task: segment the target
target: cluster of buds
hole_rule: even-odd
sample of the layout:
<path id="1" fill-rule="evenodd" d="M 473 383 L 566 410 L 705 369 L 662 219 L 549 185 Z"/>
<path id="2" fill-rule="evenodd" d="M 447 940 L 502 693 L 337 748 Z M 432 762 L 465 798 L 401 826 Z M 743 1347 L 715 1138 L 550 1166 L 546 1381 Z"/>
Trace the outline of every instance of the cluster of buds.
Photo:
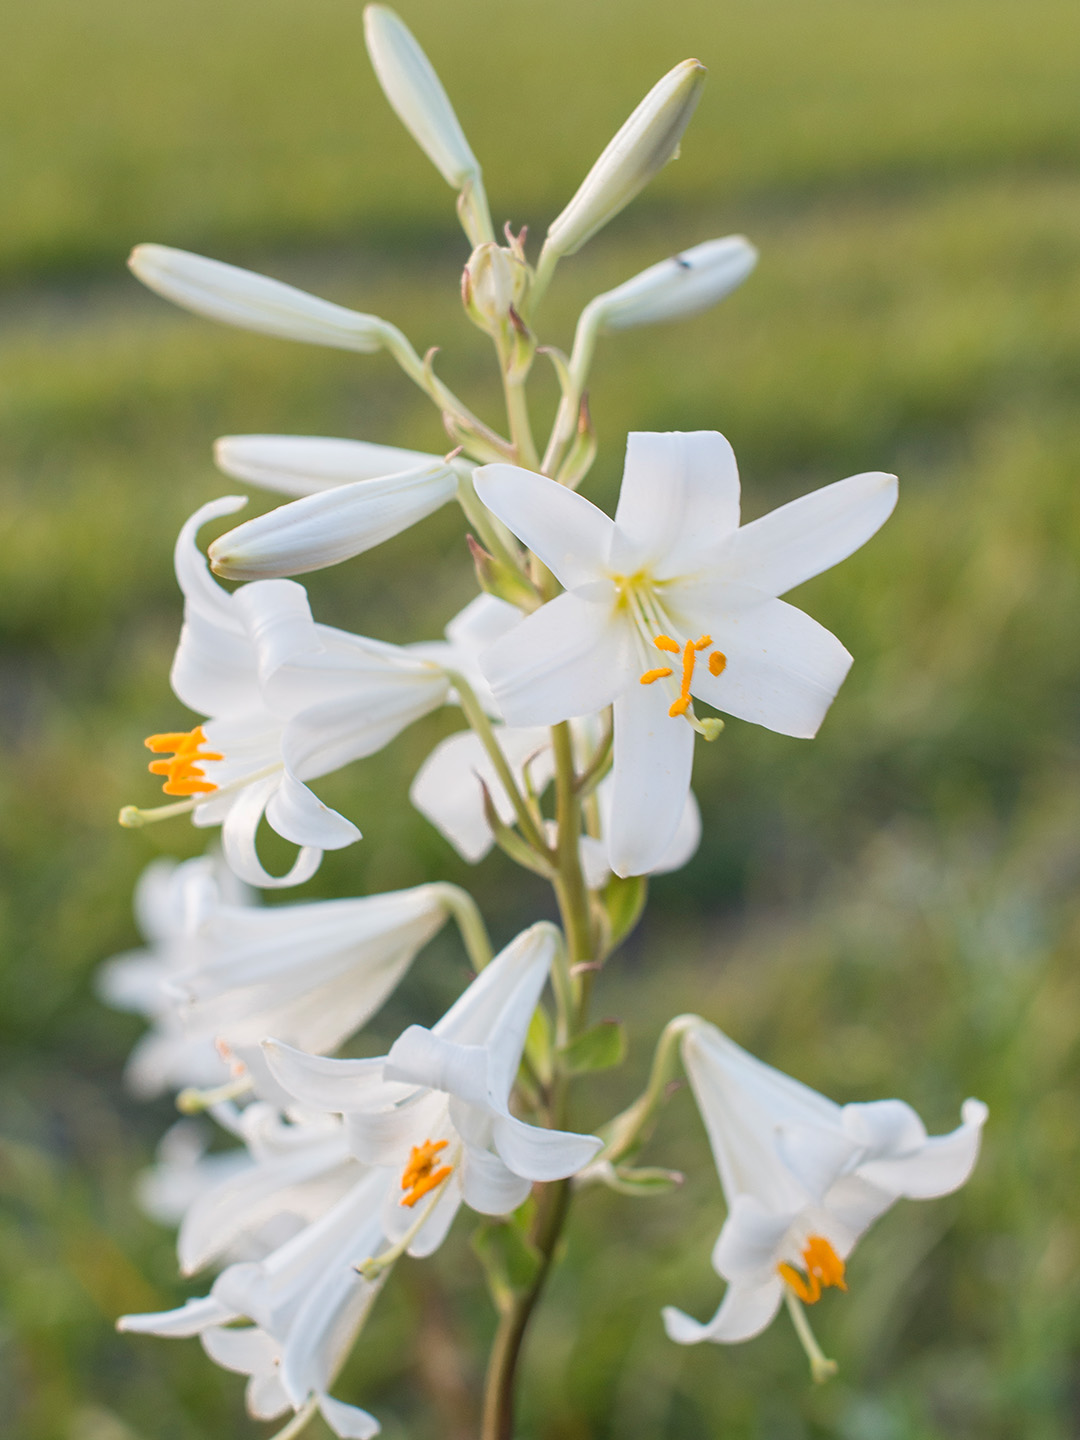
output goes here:
<path id="1" fill-rule="evenodd" d="M 389 102 L 452 189 L 471 250 L 461 285 L 466 316 L 493 340 L 506 406 L 506 433 L 469 411 L 395 325 L 219 262 L 150 244 L 136 248 L 130 265 L 148 286 L 198 314 L 281 338 L 391 356 L 434 403 L 457 447 L 446 457 L 356 439 L 263 435 L 224 437 L 214 451 L 224 473 L 288 497 L 274 510 L 228 529 L 201 552 L 199 530 L 247 503 L 231 495 L 204 504 L 181 529 L 174 556 L 185 614 L 170 681 L 197 723 L 148 738 L 170 803 L 121 812 L 131 828 L 181 814 L 221 832 L 221 854 L 147 871 L 135 905 L 147 949 L 109 962 L 100 981 L 105 998 L 150 1020 L 127 1071 L 139 1094 L 174 1091 L 185 1114 L 141 1189 L 151 1213 L 178 1223 L 182 1270 L 218 1269 L 207 1293 L 168 1313 L 124 1317 L 123 1329 L 200 1339 L 214 1361 L 248 1376 L 247 1407 L 257 1419 L 290 1415 L 278 1438 L 292 1437 L 318 1411 L 340 1437 L 372 1437 L 379 1422 L 329 1393 L 346 1355 L 402 1255 L 431 1256 L 463 1208 L 483 1217 L 476 1246 L 500 1320 L 484 1395 L 484 1440 L 507 1440 L 521 1341 L 554 1259 L 573 1192 L 600 1183 L 628 1196 L 663 1193 L 678 1177 L 637 1164 L 681 1060 L 702 1114 L 727 1207 L 712 1263 L 728 1289 L 706 1325 L 669 1306 L 662 1321 L 675 1343 L 746 1341 L 786 1304 L 817 1380 L 832 1373 L 804 1314 L 829 1289 L 846 1289 L 845 1262 L 861 1233 L 899 1196 L 926 1199 L 962 1185 L 974 1164 L 986 1108 L 969 1099 L 952 1134 L 929 1139 L 916 1113 L 897 1099 L 842 1107 L 748 1055 L 705 1018 L 680 1015 L 661 1032 L 647 1089 L 592 1136 L 568 1123 L 571 1087 L 625 1057 L 622 1027 L 589 1016 L 596 978 L 640 917 L 650 876 L 688 863 L 705 823 L 689 786 L 697 740 L 715 741 L 727 716 L 797 738 L 814 737 L 852 662 L 840 640 L 781 596 L 859 549 L 892 513 L 897 479 L 875 471 L 842 479 L 742 526 L 736 458 L 721 433 L 631 434 L 614 517 L 578 494 L 597 447 L 585 391 L 599 336 L 700 313 L 748 277 L 758 255 L 741 235 L 709 240 L 653 265 L 584 307 L 569 355 L 547 345 L 562 394 L 546 446 L 536 445 L 526 394 L 543 297 L 559 260 L 576 252 L 672 158 L 702 90 L 704 67 L 688 59 L 660 80 L 617 133 L 548 230 L 533 268 L 523 231 L 496 239 L 479 165 L 435 71 L 400 18 L 379 4 L 364 14 L 369 54 Z M 535 922 L 494 956 L 479 909 L 465 890 L 437 881 L 390 894 L 262 908 L 255 890 L 296 887 L 362 832 L 310 788 L 321 777 L 382 751 L 402 730 L 449 706 L 463 725 L 436 744 L 411 784 L 410 800 L 469 864 L 496 847 L 552 885 L 560 923 Z M 297 576 L 351 560 L 457 502 L 482 590 L 434 639 L 399 646 L 317 622 Z M 436 933 L 452 918 L 475 976 L 436 1025 L 408 1025 L 383 1056 L 342 1058 Z M 285 875 L 265 869 L 256 842 L 263 820 L 298 851 Z M 202 1111 L 240 1143 L 229 1152 L 206 1153 Z"/>

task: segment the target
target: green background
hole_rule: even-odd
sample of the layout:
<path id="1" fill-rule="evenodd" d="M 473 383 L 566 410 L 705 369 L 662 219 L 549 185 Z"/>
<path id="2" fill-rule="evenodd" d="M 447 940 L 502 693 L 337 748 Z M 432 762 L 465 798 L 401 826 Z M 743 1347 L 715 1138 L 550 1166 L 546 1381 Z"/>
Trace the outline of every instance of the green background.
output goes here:
<path id="1" fill-rule="evenodd" d="M 591 394 L 602 450 L 588 493 L 611 504 L 627 429 L 722 428 L 740 455 L 747 515 L 864 468 L 901 474 L 901 507 L 867 549 L 793 597 L 843 638 L 857 662 L 817 741 L 806 745 L 734 722 L 697 760 L 707 839 L 686 871 L 655 883 L 649 918 L 599 987 L 599 1010 L 629 1023 L 631 1059 L 579 1118 L 591 1125 L 631 1096 L 665 1016 L 696 1008 L 765 1058 L 842 1100 L 901 1095 L 943 1131 L 968 1093 L 991 1104 L 984 1159 L 964 1192 L 933 1204 L 902 1203 L 859 1245 L 845 1295 L 828 1294 L 814 1320 L 841 1378 L 814 1391 L 787 1321 L 744 1347 L 672 1347 L 658 1323 L 663 1302 L 709 1315 L 721 1291 L 707 1257 L 722 1218 L 718 1189 L 690 1098 L 676 1095 L 648 1158 L 688 1172 L 676 1196 L 641 1202 L 590 1191 L 577 1206 L 564 1263 L 529 1349 L 521 1433 L 548 1440 L 819 1440 L 1065 1440 L 1080 1430 L 1077 883 L 1080 872 L 1080 8 L 1071 0 L 619 0 L 415 0 L 402 10 L 441 72 L 484 167 L 495 214 L 542 233 L 615 128 L 658 75 L 691 53 L 712 72 L 679 161 L 557 276 L 541 338 L 566 346 L 581 303 L 667 253 L 729 230 L 750 234 L 763 258 L 750 283 L 706 318 L 601 342 Z M 361 6 L 341 0 L 8 0 L 0 49 L 0 739 L 0 943 L 0 1377 L 4 1431 L 20 1440 L 184 1440 L 269 1433 L 243 1417 L 241 1380 L 214 1369 L 196 1344 L 113 1335 L 116 1314 L 179 1302 L 171 1237 L 138 1214 L 130 1191 L 171 1111 L 127 1100 L 118 1076 L 139 1024 L 100 1007 L 91 987 L 96 961 L 133 943 L 130 886 L 152 856 L 200 849 L 186 821 L 132 835 L 113 824 L 121 803 L 154 804 L 141 738 L 183 720 L 166 682 L 180 615 L 169 555 L 177 527 L 198 502 L 238 487 L 213 472 L 208 447 L 223 432 L 335 433 L 441 450 L 438 420 L 385 357 L 356 357 L 236 333 L 172 310 L 126 276 L 129 245 L 154 239 L 260 269 L 398 322 L 471 404 L 498 415 L 485 341 L 461 318 L 455 291 L 465 254 L 448 190 L 389 112 L 363 54 Z M 490 1321 L 462 1227 L 437 1260 L 398 1271 L 337 1390 L 378 1413 L 391 1440 L 463 1440 Z M 293 898 L 371 892 L 444 875 L 474 886 L 501 941 L 548 902 L 498 858 L 470 873 L 408 807 L 403 792 L 448 716 L 414 727 L 382 757 L 319 784 L 366 832 Z M 472 591 L 459 521 L 449 512 L 310 585 L 318 617 L 394 641 L 434 634 Z M 375 1048 L 406 1015 L 431 1019 L 463 982 L 463 960 L 449 941 L 432 946 L 364 1044 Z"/>

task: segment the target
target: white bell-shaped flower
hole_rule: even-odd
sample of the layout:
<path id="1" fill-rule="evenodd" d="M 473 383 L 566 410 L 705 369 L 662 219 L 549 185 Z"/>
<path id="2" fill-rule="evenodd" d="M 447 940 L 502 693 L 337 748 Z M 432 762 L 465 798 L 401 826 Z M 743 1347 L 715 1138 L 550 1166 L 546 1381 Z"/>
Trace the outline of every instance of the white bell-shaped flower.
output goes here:
<path id="1" fill-rule="evenodd" d="M 231 868 L 249 883 L 266 887 L 302 883 L 317 869 L 323 851 L 352 844 L 361 834 L 351 822 L 321 803 L 304 783 L 380 750 L 405 727 L 443 702 L 450 686 L 440 668 L 405 650 L 313 622 L 304 588 L 286 579 L 256 582 L 231 593 L 215 583 L 195 542 L 201 525 L 246 503 L 226 496 L 201 507 L 182 528 L 176 547 L 176 573 L 185 598 L 184 624 L 170 676 L 174 692 L 189 708 L 210 718 L 190 732 L 154 735 L 145 742 L 156 754 L 170 756 L 151 763 L 152 772 L 165 776 L 165 793 L 188 797 L 170 810 L 190 810 L 195 825 L 222 825 L 223 852 Z M 270 876 L 259 860 L 254 837 L 263 815 L 278 833 L 302 848 L 293 867 L 285 877 Z M 121 814 L 122 824 L 145 824 L 144 813 L 130 807 Z"/>
<path id="2" fill-rule="evenodd" d="M 679 1343 L 743 1341 L 757 1334 L 773 1320 L 787 1291 L 805 1303 L 816 1303 L 825 1287 L 845 1288 L 844 1263 L 864 1230 L 899 1197 L 927 1199 L 953 1192 L 969 1178 L 977 1157 L 987 1107 L 977 1100 L 964 1101 L 961 1126 L 949 1134 L 930 1138 L 914 1109 L 897 1099 L 841 1106 L 748 1054 L 714 1026 L 696 1017 L 686 1017 L 682 1046 L 683 1061 L 707 1131 L 729 1212 L 713 1251 L 712 1266 L 729 1286 L 713 1319 L 703 1325 L 672 1306 L 663 1311 L 668 1336 Z"/>
<path id="3" fill-rule="evenodd" d="M 896 477 L 877 473 L 861 474 L 817 491 L 739 528 L 739 476 L 730 445 L 717 432 L 630 435 L 620 500 L 614 521 L 578 494 L 543 476 L 504 464 L 484 466 L 474 476 L 479 497 L 553 572 L 567 591 L 531 614 L 480 658 L 505 722 L 514 726 L 548 725 L 614 706 L 614 772 L 610 856 L 616 875 L 646 874 L 664 855 L 683 817 L 692 764 L 694 731 L 713 737 L 721 722 L 695 717 L 693 699 L 787 735 L 813 737 L 851 664 L 851 657 L 834 635 L 777 596 L 849 555 L 876 531 L 896 504 Z"/>
<path id="4" fill-rule="evenodd" d="M 462 1200 L 481 1214 L 506 1214 L 523 1202 L 533 1182 L 565 1178 L 587 1165 L 602 1143 L 595 1137 L 539 1128 L 515 1118 L 508 1105 L 531 1018 L 547 979 L 559 938 L 554 926 L 542 921 L 519 935 L 482 972 L 432 1030 L 410 1025 L 384 1057 L 364 1060 L 333 1060 L 310 1056 L 270 1040 L 263 1046 L 277 1082 L 304 1106 L 345 1114 L 355 1155 L 365 1163 L 386 1167 L 400 1177 L 396 1193 L 389 1193 L 384 1218 L 387 1235 L 408 1242 L 409 1254 L 426 1255 L 440 1244 Z"/>

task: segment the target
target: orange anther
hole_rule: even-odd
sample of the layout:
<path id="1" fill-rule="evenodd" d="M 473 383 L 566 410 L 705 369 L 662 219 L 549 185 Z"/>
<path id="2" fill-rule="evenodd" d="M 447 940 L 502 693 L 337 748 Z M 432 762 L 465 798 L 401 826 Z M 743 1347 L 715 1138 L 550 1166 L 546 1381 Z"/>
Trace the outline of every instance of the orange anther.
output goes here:
<path id="1" fill-rule="evenodd" d="M 723 652 L 715 651 L 709 657 L 709 668 L 710 672 L 714 677 L 720 675 L 726 667 L 727 663 L 727 657 Z"/>
<path id="2" fill-rule="evenodd" d="M 846 1292 L 844 1263 L 828 1240 L 820 1236 L 809 1236 L 802 1252 L 802 1257 L 806 1273 L 805 1277 L 789 1264 L 781 1262 L 776 1270 L 803 1303 L 812 1304 L 819 1300 L 824 1288 L 837 1288 Z"/>
<path id="3" fill-rule="evenodd" d="M 411 1208 L 424 1196 L 436 1188 L 452 1173 L 452 1166 L 435 1167 L 436 1156 L 449 1145 L 447 1140 L 435 1142 L 428 1140 L 421 1145 L 412 1147 L 409 1160 L 402 1175 L 401 1188 L 408 1192 L 401 1201 L 402 1205 Z"/>
<path id="4" fill-rule="evenodd" d="M 174 732 L 152 735 L 144 741 L 147 748 L 158 754 L 173 752 L 173 759 L 151 761 L 148 768 L 151 773 L 167 777 L 163 789 L 165 794 L 187 796 L 216 791 L 217 785 L 206 781 L 200 762 L 222 760 L 225 756 L 216 752 L 203 751 L 201 747 L 208 743 L 201 725 L 189 732 Z"/>
<path id="5" fill-rule="evenodd" d="M 671 667 L 659 667 L 644 672 L 640 678 L 640 683 L 644 685 L 649 685 L 660 679 L 666 678 L 673 673 Z"/>
<path id="6" fill-rule="evenodd" d="M 658 649 L 671 653 L 678 653 L 680 648 L 677 642 L 667 635 L 659 635 L 655 637 L 655 644 Z"/>
<path id="7" fill-rule="evenodd" d="M 708 634 L 703 634 L 694 644 L 695 650 L 700 652 L 708 648 L 712 643 L 712 637 Z"/>

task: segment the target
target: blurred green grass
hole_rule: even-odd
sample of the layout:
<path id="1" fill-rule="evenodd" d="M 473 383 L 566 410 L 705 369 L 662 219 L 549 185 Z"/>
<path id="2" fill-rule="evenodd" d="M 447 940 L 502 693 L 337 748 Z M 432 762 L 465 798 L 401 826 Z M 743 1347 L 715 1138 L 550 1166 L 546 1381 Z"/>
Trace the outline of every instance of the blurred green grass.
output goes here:
<path id="1" fill-rule="evenodd" d="M 668 1010 L 697 1007 L 766 1057 L 844 1100 L 899 1093 L 943 1130 L 968 1092 L 992 1103 L 987 1153 L 973 1184 L 955 1200 L 897 1209 L 859 1249 L 849 1295 L 822 1303 L 822 1337 L 843 1362 L 840 1382 L 813 1393 L 785 1327 L 744 1348 L 682 1351 L 664 1341 L 656 1312 L 668 1300 L 706 1314 L 720 1290 L 706 1263 L 721 1212 L 692 1106 L 677 1096 L 655 1154 L 692 1177 L 677 1198 L 650 1204 L 583 1196 L 563 1272 L 530 1351 L 526 1433 L 553 1440 L 605 1435 L 749 1440 L 1068 1440 L 1080 1426 L 1077 1033 L 1080 468 L 1080 9 L 1064 0 L 840 0 L 572 6 L 423 0 L 404 11 L 438 64 L 487 169 L 497 215 L 543 227 L 632 104 L 667 65 L 695 52 L 713 72 L 678 165 L 559 274 L 544 338 L 565 345 L 581 302 L 673 249 L 737 228 L 762 247 L 759 273 L 717 312 L 686 325 L 603 342 L 591 397 L 603 447 L 590 494 L 612 500 L 626 429 L 721 427 L 735 443 L 749 515 L 860 468 L 897 469 L 902 506 L 868 549 L 795 597 L 846 641 L 857 663 L 818 741 L 808 746 L 736 724 L 697 757 L 707 841 L 688 871 L 655 884 L 652 917 L 601 989 L 599 1006 L 632 1022 L 635 1073 Z M 387 110 L 363 57 L 360 7 L 328 1 L 169 5 L 16 0 L 0 57 L 0 475 L 0 731 L 8 760 L 0 779 L 0 1030 L 5 1058 L 0 1149 L 0 1387 L 17 1440 L 166 1440 L 249 1433 L 236 1380 L 213 1370 L 195 1345 L 113 1337 L 114 1314 L 179 1299 L 170 1238 L 134 1212 L 130 1181 L 168 1117 L 123 1099 L 118 1068 L 138 1028 L 91 998 L 93 964 L 131 942 L 130 884 L 154 853 L 196 853 L 201 837 L 182 825 L 132 836 L 111 824 L 121 802 L 152 803 L 140 738 L 179 717 L 165 680 L 179 618 L 169 554 L 178 524 L 200 501 L 234 487 L 211 469 L 209 442 L 232 431 L 324 432 L 440 449 L 439 425 L 390 365 L 234 333 L 174 312 L 123 276 L 122 255 L 138 239 L 196 246 L 398 321 L 472 403 L 496 413 L 484 342 L 459 318 L 455 284 L 464 255 L 446 189 Z M 329 858 L 309 893 L 360 893 L 447 875 L 475 886 L 503 938 L 545 899 L 498 860 L 468 873 L 401 798 L 441 722 L 434 721 L 319 789 L 362 823 L 366 840 Z M 449 513 L 310 585 L 319 617 L 393 640 L 435 633 L 471 590 L 458 521 Z M 456 1434 L 454 1416 L 434 1417 L 425 1349 L 433 1314 L 476 1290 L 463 1240 L 388 1291 L 343 1385 L 382 1416 L 388 1437 Z M 452 987 L 461 959 L 436 946 L 380 1026 Z M 470 1300 L 455 1323 L 469 1379 L 490 1321 Z M 634 1077 L 619 1073 L 606 1086 L 611 1106 L 630 1094 Z"/>

